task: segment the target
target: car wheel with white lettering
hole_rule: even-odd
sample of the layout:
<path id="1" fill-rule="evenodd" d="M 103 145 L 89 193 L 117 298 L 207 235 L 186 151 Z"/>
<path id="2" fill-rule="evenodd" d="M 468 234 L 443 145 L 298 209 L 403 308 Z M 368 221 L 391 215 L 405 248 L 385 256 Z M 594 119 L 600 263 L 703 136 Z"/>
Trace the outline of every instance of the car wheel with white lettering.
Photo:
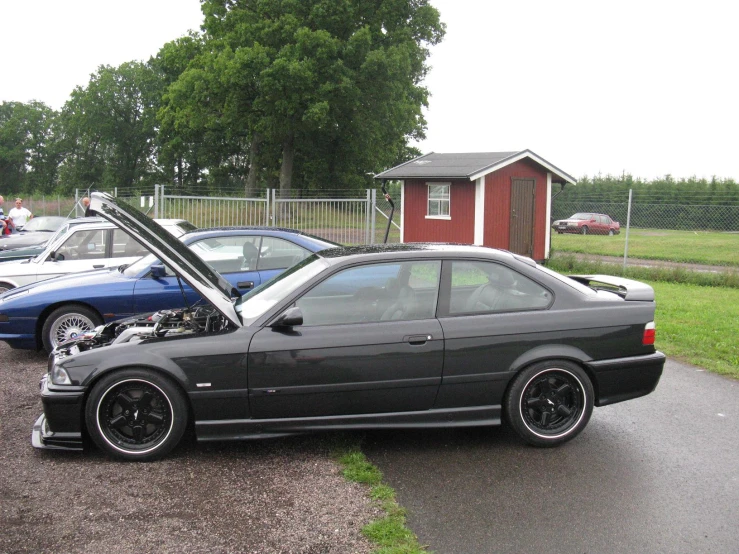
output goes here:
<path id="1" fill-rule="evenodd" d="M 127 369 L 116 371 L 95 384 L 85 406 L 85 419 L 88 433 L 97 446 L 111 456 L 122 459 L 136 461 L 150 461 L 160 458 L 170 452 L 180 441 L 187 427 L 189 413 L 184 394 L 179 387 L 169 379 L 153 371 L 142 369 Z"/>
<path id="2" fill-rule="evenodd" d="M 520 437 L 531 445 L 547 447 L 558 445 L 570 440 L 579 434 L 588 423 L 593 409 L 594 393 L 592 384 L 588 376 L 582 368 L 571 362 L 560 360 L 552 360 L 533 364 L 519 373 L 511 385 L 505 397 L 505 417 Z"/>

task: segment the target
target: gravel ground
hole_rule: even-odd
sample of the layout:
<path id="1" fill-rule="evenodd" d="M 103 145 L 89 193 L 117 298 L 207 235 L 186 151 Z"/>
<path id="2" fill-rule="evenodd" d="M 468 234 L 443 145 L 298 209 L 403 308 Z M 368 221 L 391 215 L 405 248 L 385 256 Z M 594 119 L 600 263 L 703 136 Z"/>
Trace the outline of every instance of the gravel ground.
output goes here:
<path id="1" fill-rule="evenodd" d="M 152 463 L 129 463 L 112 461 L 91 446 L 82 453 L 36 451 L 30 444 L 31 427 L 42 410 L 37 383 L 45 370 L 46 356 L 42 353 L 13 350 L 0 341 L 0 553 L 152 552 L 326 553 L 367 553 L 373 548 L 359 532 L 365 524 L 381 515 L 367 498 L 363 486 L 346 482 L 328 454 L 328 437 L 321 435 L 261 441 L 199 444 L 189 439 L 164 460 Z"/>

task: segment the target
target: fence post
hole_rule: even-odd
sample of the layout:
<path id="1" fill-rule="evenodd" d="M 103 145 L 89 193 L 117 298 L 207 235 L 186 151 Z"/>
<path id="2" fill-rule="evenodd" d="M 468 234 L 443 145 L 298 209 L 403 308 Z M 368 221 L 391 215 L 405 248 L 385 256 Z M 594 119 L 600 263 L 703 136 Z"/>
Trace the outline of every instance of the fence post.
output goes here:
<path id="1" fill-rule="evenodd" d="M 272 198 L 271 207 L 271 214 L 269 226 L 275 226 L 275 222 L 276 210 L 275 211 L 276 203 L 276 189 L 271 189 Z M 269 188 L 268 191 L 270 190 Z"/>
<path id="2" fill-rule="evenodd" d="M 364 244 L 370 244 L 369 232 L 370 230 L 370 216 L 372 208 L 372 194 L 368 188 L 367 190 L 367 200 L 364 204 L 364 209 L 366 210 L 364 220 Z"/>
<path id="3" fill-rule="evenodd" d="M 75 191 L 75 204 L 74 208 L 75 218 L 78 217 L 78 211 L 79 193 L 79 189 L 76 188 Z"/>
<path id="4" fill-rule="evenodd" d="M 371 229 L 370 244 L 374 244 L 376 237 L 376 214 L 377 206 L 376 208 L 377 200 L 377 188 L 371 189 L 372 193 L 371 206 L 371 220 L 370 218 L 371 225 Z"/>
<path id="5" fill-rule="evenodd" d="M 154 188 L 154 219 L 159 218 L 159 185 L 155 183 Z"/>
<path id="6" fill-rule="evenodd" d="M 625 270 L 627 265 L 628 251 L 628 241 L 629 237 L 630 221 L 632 201 L 632 195 L 633 189 L 629 189 L 629 195 L 627 212 L 626 231 L 624 252 L 623 269 Z"/>

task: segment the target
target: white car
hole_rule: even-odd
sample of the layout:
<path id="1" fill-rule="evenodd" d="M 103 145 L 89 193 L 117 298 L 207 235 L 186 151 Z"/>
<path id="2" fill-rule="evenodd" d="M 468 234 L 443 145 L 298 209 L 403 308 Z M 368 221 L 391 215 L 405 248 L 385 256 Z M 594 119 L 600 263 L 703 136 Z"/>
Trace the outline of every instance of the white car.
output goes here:
<path id="1" fill-rule="evenodd" d="M 67 274 L 130 264 L 150 253 L 131 238 L 129 234 L 108 222 L 95 218 L 89 222 L 67 227 L 65 232 L 49 243 L 42 253 L 30 259 L 4 262 L 0 266 L 0 293 L 14 288 Z M 180 237 L 186 232 L 195 228 L 191 223 L 180 219 L 155 220 L 175 237 Z"/>

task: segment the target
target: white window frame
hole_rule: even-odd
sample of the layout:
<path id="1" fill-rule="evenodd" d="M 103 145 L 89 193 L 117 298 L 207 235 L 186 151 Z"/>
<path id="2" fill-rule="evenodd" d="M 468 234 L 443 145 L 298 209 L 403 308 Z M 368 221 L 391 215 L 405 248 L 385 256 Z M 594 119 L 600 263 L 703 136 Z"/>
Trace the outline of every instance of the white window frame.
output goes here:
<path id="1" fill-rule="evenodd" d="M 432 219 L 451 220 L 451 182 L 427 182 L 427 213 L 425 217 L 427 219 Z M 441 212 L 442 203 L 446 202 L 447 208 L 447 214 L 430 215 L 430 205 L 432 201 L 439 203 L 439 212 Z M 438 186 L 447 187 L 447 198 L 431 198 L 431 187 L 440 187 Z"/>

